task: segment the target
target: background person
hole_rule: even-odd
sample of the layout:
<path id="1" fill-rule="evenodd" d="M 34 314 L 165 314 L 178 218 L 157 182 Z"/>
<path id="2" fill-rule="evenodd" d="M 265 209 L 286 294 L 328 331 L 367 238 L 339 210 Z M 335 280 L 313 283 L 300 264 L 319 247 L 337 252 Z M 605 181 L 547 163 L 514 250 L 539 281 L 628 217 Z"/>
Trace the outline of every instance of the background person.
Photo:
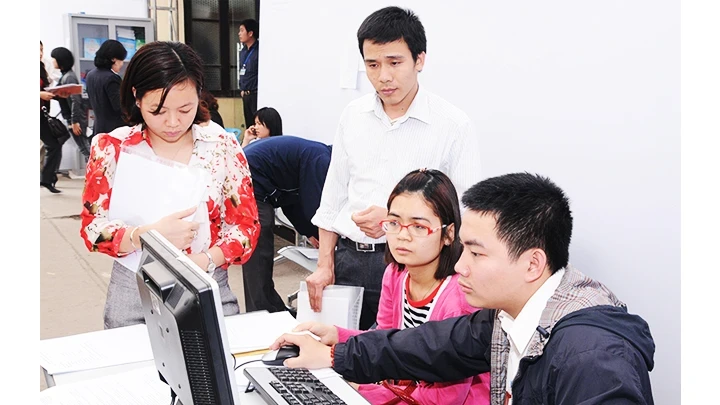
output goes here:
<path id="1" fill-rule="evenodd" d="M 115 129 L 126 125 L 122 115 L 120 96 L 120 87 L 122 79 L 119 74 L 128 52 L 121 43 L 115 40 L 109 39 L 102 43 L 96 54 L 94 61 L 96 67 L 86 74 L 86 88 L 88 96 L 94 115 L 94 121 L 93 134 L 108 133 Z"/>
<path id="2" fill-rule="evenodd" d="M 298 233 L 309 238 L 311 244 L 317 247 L 318 228 L 311 223 L 311 219 L 318 207 L 331 156 L 331 146 L 318 142 L 294 136 L 285 135 L 265 138 L 252 143 L 244 149 L 251 172 L 261 229 L 257 247 L 250 258 L 243 266 L 243 276 L 246 311 L 266 310 L 272 312 L 287 310 L 284 302 L 275 289 L 272 277 L 275 251 L 274 241 L 275 209 L 280 208 Z"/>
<path id="3" fill-rule="evenodd" d="M 62 193 L 56 187 L 56 183 L 58 179 L 57 174 L 62 158 L 62 146 L 65 140 L 56 138 L 51 131 L 47 119 L 43 113 L 43 109 L 49 113 L 50 109 L 50 102 L 56 95 L 43 89 L 50 86 L 51 82 L 43 60 L 44 51 L 42 42 L 40 42 L 40 138 L 44 145 L 45 150 L 44 157 L 41 152 L 41 158 L 44 162 L 40 172 L 40 186 L 44 187 L 52 193 Z"/>
<path id="4" fill-rule="evenodd" d="M 245 131 L 242 142 L 242 148 L 257 140 L 273 136 L 278 136 L 283 134 L 282 120 L 280 114 L 273 107 L 264 107 L 257 111 L 257 113 L 254 118 L 254 125 L 251 126 Z"/>
<path id="5" fill-rule="evenodd" d="M 89 158 L 90 141 L 87 136 L 87 129 L 88 123 L 87 114 L 88 104 L 81 94 L 73 94 L 65 98 L 59 98 L 58 101 L 60 105 L 62 114 L 68 126 L 68 130 L 79 150 L 86 160 Z M 56 69 L 60 69 L 61 75 L 58 85 L 75 84 L 81 84 L 72 68 L 75 62 L 72 52 L 66 48 L 62 47 L 57 47 L 51 52 L 51 56 Z"/>
<path id="6" fill-rule="evenodd" d="M 253 119 L 256 114 L 257 110 L 258 73 L 259 67 L 259 27 L 257 21 L 253 19 L 245 19 L 240 24 L 238 34 L 239 41 L 243 44 L 239 57 L 242 64 L 240 67 L 240 75 L 238 84 L 243 104 L 244 119 L 247 128 L 252 125 Z"/>

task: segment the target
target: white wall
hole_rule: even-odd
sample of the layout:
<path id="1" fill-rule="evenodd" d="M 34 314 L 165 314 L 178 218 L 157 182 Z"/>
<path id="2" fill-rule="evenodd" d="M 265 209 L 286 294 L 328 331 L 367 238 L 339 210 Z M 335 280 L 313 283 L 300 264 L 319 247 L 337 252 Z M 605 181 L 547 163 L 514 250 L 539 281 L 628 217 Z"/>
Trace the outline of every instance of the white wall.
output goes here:
<path id="1" fill-rule="evenodd" d="M 58 46 L 70 47 L 70 39 L 67 26 L 67 14 L 78 14 L 83 12 L 89 15 L 142 18 L 148 18 L 147 0 L 60 0 L 40 0 L 40 38 L 48 55 L 51 50 Z"/>
<path id="2" fill-rule="evenodd" d="M 40 0 L 40 39 L 44 46 L 45 59 L 50 61 L 50 52 L 57 47 L 71 48 L 67 14 L 78 14 L 82 12 L 89 15 L 123 17 L 148 18 L 147 0 Z M 75 144 L 71 138 L 63 146 L 63 157 L 60 169 L 63 170 L 75 168 L 78 152 Z M 59 106 L 55 100 L 51 104 L 51 115 L 59 113 Z"/>
<path id="3" fill-rule="evenodd" d="M 680 50 L 679 0 L 509 2 L 485 2 L 420 0 L 388 2 L 377 0 L 351 2 L 326 0 L 287 1 L 263 0 L 260 11 L 262 49 L 259 76 L 259 106 L 271 105 L 280 111 L 287 133 L 331 143 L 341 111 L 348 101 L 373 90 L 362 71 L 358 73 L 358 90 L 340 89 L 340 77 L 349 52 L 359 53 L 353 38 L 361 22 L 370 12 L 387 5 L 407 5 L 417 12 L 427 29 L 428 53 L 420 84 L 465 110 L 474 121 L 484 146 L 479 154 L 484 166 L 482 178 L 517 171 L 537 172 L 550 177 L 570 195 L 575 221 L 570 260 L 576 267 L 608 285 L 634 312 L 648 320 L 656 345 L 656 368 L 651 374 L 656 404 L 680 404 L 680 155 L 679 86 Z"/>

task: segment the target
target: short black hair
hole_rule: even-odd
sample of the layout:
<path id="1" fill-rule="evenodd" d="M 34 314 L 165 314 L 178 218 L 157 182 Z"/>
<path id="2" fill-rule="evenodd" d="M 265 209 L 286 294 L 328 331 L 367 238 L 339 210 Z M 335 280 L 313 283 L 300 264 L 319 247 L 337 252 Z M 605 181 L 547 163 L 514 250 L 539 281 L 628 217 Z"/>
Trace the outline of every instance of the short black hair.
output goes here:
<path id="1" fill-rule="evenodd" d="M 366 40 L 379 44 L 385 44 L 403 39 L 407 44 L 414 60 L 416 61 L 419 54 L 426 52 L 427 42 L 424 28 L 417 15 L 410 10 L 392 6 L 374 12 L 364 20 L 357 32 L 358 43 L 361 55 L 364 57 L 363 45 Z"/>
<path id="2" fill-rule="evenodd" d="M 494 215 L 496 222 L 497 237 L 506 244 L 510 256 L 514 261 L 524 252 L 533 248 L 545 250 L 551 274 L 568 265 L 573 220 L 568 199 L 560 188 L 547 178 L 536 174 L 524 173 L 514 173 L 486 179 L 469 188 L 462 197 L 462 204 L 474 213 Z"/>
<path id="3" fill-rule="evenodd" d="M 280 115 L 277 110 L 271 107 L 263 107 L 258 110 L 256 114 L 256 118 L 265 126 L 267 127 L 270 133 L 270 136 L 277 136 L 283 134 L 282 124 L 282 120 Z"/>
<path id="4" fill-rule="evenodd" d="M 118 41 L 112 39 L 108 39 L 102 43 L 100 47 L 96 52 L 94 60 L 95 67 L 101 68 L 110 69 L 113 64 L 113 59 L 124 60 L 127 55 L 127 51 L 123 45 Z"/>
<path id="5" fill-rule="evenodd" d="M 253 34 L 253 38 L 258 39 L 259 37 L 259 29 L 258 22 L 254 19 L 246 19 L 242 21 L 241 21 L 239 25 L 240 26 L 244 26 L 246 31 L 248 32 L 252 32 Z"/>
<path id="6" fill-rule="evenodd" d="M 194 121 L 195 125 L 210 120 L 210 113 L 201 101 L 200 95 L 204 86 L 204 74 L 203 61 L 194 50 L 184 43 L 164 41 L 153 41 L 140 48 L 128 64 L 120 89 L 121 108 L 126 122 L 130 125 L 135 125 L 144 122 L 141 112 L 136 104 L 147 92 L 159 89 L 163 90 L 155 113 L 159 112 L 162 108 L 169 90 L 175 85 L 186 82 L 192 83 L 196 88 L 198 96 L 198 108 Z"/>
<path id="7" fill-rule="evenodd" d="M 427 204 L 440 219 L 442 224 L 447 226 L 441 230 L 441 238 L 448 237 L 448 226 L 454 223 L 453 240 L 450 245 L 443 245 L 441 250 L 437 269 L 434 275 L 435 280 L 440 280 L 456 273 L 454 267 L 459 259 L 462 252 L 462 246 L 459 236 L 459 231 L 461 224 L 460 206 L 457 192 L 451 180 L 442 171 L 431 169 L 418 169 L 409 173 L 400 180 L 391 193 L 386 206 L 389 212 L 393 200 L 399 195 L 407 193 L 421 195 Z M 387 247 L 385 253 L 385 261 L 389 264 L 395 264 L 401 272 L 406 266 L 397 262 Z"/>
<path id="8" fill-rule="evenodd" d="M 56 61 L 59 68 L 62 73 L 65 73 L 72 70 L 75 60 L 73 55 L 71 51 L 66 48 L 62 47 L 58 47 L 53 49 L 51 53 L 51 57 Z"/>

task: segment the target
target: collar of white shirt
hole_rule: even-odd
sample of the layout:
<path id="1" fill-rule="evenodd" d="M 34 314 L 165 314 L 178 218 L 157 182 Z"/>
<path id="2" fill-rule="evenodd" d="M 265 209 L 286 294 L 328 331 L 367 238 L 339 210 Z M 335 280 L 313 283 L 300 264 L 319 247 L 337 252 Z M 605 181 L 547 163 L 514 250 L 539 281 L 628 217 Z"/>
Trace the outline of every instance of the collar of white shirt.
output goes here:
<path id="1" fill-rule="evenodd" d="M 424 91 L 420 86 L 406 114 L 395 121 L 401 123 L 410 118 L 415 118 L 427 124 L 431 124 L 430 115 L 429 100 L 427 92 Z M 361 111 L 368 112 L 374 112 L 379 119 L 390 124 L 392 120 L 387 115 L 384 110 L 382 101 L 376 92 L 373 98 L 368 98 L 368 102 L 362 107 Z"/>
<path id="2" fill-rule="evenodd" d="M 511 344 L 522 358 L 524 355 L 530 340 L 537 328 L 544 309 L 548 301 L 552 296 L 560 283 L 565 271 L 564 269 L 560 269 L 549 278 L 545 282 L 530 298 L 514 320 L 506 311 L 500 311 L 498 315 L 502 328 L 506 333 Z"/>

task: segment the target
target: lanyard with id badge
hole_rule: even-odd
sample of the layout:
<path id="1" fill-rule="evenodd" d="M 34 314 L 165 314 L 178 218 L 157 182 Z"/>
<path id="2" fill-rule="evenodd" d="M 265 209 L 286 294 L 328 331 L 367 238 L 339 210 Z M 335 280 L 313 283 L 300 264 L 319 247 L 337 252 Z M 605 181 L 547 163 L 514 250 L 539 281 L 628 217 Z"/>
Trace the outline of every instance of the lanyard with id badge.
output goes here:
<path id="1" fill-rule="evenodd" d="M 246 57 L 244 62 L 240 71 L 240 75 L 243 76 L 245 75 L 246 71 L 246 66 L 249 59 L 253 52 L 254 52 L 255 48 L 251 49 Z"/>

